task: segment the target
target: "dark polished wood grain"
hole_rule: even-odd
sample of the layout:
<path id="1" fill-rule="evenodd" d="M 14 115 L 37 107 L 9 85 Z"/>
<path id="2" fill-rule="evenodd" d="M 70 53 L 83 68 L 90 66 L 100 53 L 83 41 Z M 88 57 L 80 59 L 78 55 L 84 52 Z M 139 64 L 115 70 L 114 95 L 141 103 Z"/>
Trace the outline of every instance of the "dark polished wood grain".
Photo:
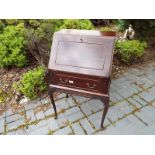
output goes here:
<path id="1" fill-rule="evenodd" d="M 55 111 L 56 117 L 57 117 L 56 107 L 54 102 L 53 95 L 55 91 L 63 92 L 69 94 L 85 96 L 93 98 L 97 98 L 101 100 L 104 104 L 104 109 L 101 122 L 101 127 L 103 127 L 103 123 L 108 110 L 109 104 L 109 91 L 111 70 L 112 64 L 114 43 L 116 34 L 115 32 L 105 32 L 85 30 L 62 30 L 55 33 L 54 35 L 48 69 L 48 87 L 50 97 Z"/>
<path id="2" fill-rule="evenodd" d="M 78 74 L 65 72 L 55 71 L 50 70 L 50 75 L 51 73 L 52 78 L 50 82 L 52 84 L 56 85 L 65 86 L 73 88 L 82 89 L 95 92 L 108 93 L 109 87 L 106 86 L 109 86 L 109 78 L 105 78 L 101 77 L 87 75 L 87 76 L 82 74 Z"/>

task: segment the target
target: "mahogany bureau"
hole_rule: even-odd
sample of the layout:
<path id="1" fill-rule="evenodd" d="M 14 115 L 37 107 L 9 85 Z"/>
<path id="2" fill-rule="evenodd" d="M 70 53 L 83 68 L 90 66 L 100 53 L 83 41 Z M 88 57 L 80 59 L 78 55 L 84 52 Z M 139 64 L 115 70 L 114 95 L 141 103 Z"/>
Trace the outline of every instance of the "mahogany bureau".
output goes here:
<path id="1" fill-rule="evenodd" d="M 53 94 L 55 91 L 62 92 L 69 94 L 79 95 L 88 97 L 93 98 L 99 99 L 104 103 L 104 108 L 102 117 L 101 122 L 101 127 L 103 127 L 104 120 L 108 110 L 109 106 L 109 91 L 111 71 L 112 67 L 113 53 L 114 44 L 116 32 L 102 32 L 94 30 L 82 30 L 64 29 L 59 31 L 54 34 L 53 40 L 50 57 L 48 68 L 48 92 L 55 111 L 55 118 L 57 118 L 57 114 L 56 107 L 54 100 Z"/>

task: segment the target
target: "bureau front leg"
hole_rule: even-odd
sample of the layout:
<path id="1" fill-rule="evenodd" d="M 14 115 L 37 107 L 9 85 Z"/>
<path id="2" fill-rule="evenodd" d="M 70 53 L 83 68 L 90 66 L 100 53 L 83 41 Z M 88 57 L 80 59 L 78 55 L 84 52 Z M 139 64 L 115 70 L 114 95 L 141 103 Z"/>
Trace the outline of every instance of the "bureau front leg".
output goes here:
<path id="1" fill-rule="evenodd" d="M 109 97 L 104 97 L 106 98 L 102 98 L 101 101 L 103 102 L 104 106 L 104 110 L 102 116 L 101 124 L 101 128 L 104 128 L 103 124 L 107 113 L 109 108 Z"/>
<path id="2" fill-rule="evenodd" d="M 55 119 L 57 119 L 57 111 L 54 99 L 54 91 L 50 90 L 49 89 L 48 93 L 50 97 L 51 102 L 53 106 L 55 114 Z"/>

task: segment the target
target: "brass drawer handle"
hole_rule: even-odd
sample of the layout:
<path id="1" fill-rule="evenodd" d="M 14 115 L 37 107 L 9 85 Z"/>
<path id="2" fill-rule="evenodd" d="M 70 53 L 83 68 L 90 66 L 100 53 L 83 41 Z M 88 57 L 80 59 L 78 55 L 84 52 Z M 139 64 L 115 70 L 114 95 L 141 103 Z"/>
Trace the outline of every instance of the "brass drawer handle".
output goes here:
<path id="1" fill-rule="evenodd" d="M 95 88 L 96 86 L 96 84 L 91 84 L 91 86 L 88 82 L 87 85 L 89 88 Z"/>
<path id="2" fill-rule="evenodd" d="M 61 83 L 67 83 L 68 81 L 69 80 L 64 80 L 60 78 L 61 79 L 59 79 Z"/>

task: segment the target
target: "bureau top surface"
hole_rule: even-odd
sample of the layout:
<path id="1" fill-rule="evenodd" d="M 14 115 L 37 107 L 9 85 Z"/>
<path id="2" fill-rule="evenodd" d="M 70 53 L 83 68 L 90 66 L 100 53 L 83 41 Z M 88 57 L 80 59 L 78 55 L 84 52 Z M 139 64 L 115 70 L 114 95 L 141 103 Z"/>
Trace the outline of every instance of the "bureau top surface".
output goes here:
<path id="1" fill-rule="evenodd" d="M 114 36 L 112 37 L 116 36 L 116 32 L 112 31 L 108 32 L 103 32 L 96 30 L 84 30 L 70 29 L 62 29 L 62 30 L 55 32 L 58 34 L 73 35 L 85 35 L 89 37 L 90 36 L 94 37 L 95 36 L 102 37 L 106 35 L 107 37 L 107 35 L 110 36 Z"/>
<path id="2" fill-rule="evenodd" d="M 62 71 L 76 73 L 90 75 L 106 77 L 109 77 L 111 72 L 111 68 L 113 55 L 113 50 L 115 38 L 115 34 L 114 32 L 110 32 L 106 34 L 103 33 L 99 31 L 91 30 L 71 30 L 67 29 L 69 30 L 63 30 L 59 31 L 54 34 L 53 40 L 50 57 L 48 69 Z"/>

